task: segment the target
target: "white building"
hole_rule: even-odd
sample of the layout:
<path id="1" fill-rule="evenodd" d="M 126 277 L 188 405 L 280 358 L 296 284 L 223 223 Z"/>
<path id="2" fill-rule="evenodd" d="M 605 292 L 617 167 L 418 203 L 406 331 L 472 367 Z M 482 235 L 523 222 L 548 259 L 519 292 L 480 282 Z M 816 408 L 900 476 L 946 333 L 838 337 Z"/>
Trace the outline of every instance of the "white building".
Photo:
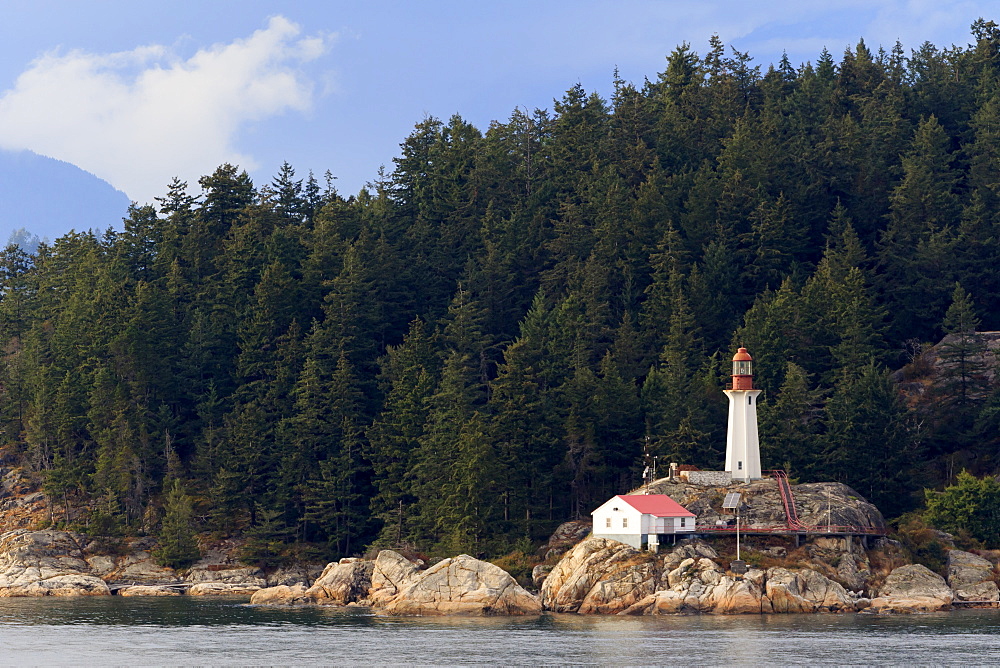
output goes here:
<path id="1" fill-rule="evenodd" d="M 647 543 L 652 550 L 669 535 L 694 532 L 695 528 L 695 515 L 666 495 L 654 494 L 650 495 L 617 495 L 592 512 L 594 536 L 613 539 L 640 549 Z"/>
<path id="2" fill-rule="evenodd" d="M 729 399 L 729 411 L 725 465 L 725 470 L 731 474 L 732 479 L 746 481 L 762 479 L 756 411 L 757 401 L 761 391 L 753 388 L 752 359 L 745 348 L 741 347 L 733 358 L 733 380 L 730 388 L 724 391 Z"/>

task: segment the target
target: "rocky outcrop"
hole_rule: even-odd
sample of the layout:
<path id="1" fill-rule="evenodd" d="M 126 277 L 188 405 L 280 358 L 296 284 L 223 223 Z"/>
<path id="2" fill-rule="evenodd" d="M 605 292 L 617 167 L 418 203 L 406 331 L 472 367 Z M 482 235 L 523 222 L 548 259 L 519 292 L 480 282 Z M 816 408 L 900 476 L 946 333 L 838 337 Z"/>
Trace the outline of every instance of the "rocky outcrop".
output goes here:
<path id="1" fill-rule="evenodd" d="M 31 596 L 81 596 L 110 595 L 110 590 L 103 580 L 90 574 L 90 567 L 84 558 L 78 535 L 52 530 L 38 531 L 17 530 L 0 535 L 0 597 Z"/>
<path id="2" fill-rule="evenodd" d="M 570 612 L 611 614 L 623 611 L 655 591 L 659 569 L 655 556 L 614 540 L 603 538 L 590 538 L 577 545 L 565 555 L 544 581 L 541 592 L 542 603 L 546 609 L 558 612 Z"/>
<path id="3" fill-rule="evenodd" d="M 539 552 L 546 561 L 562 555 L 589 535 L 592 530 L 592 522 L 587 520 L 572 520 L 559 525 Z"/>
<path id="4" fill-rule="evenodd" d="M 175 596 L 181 596 L 182 592 L 174 588 L 163 586 L 138 585 L 124 588 L 118 591 L 117 595 L 124 597 L 143 597 L 150 596 L 154 597 Z"/>
<path id="5" fill-rule="evenodd" d="M 155 540 L 148 538 L 141 538 L 128 545 L 128 551 L 123 555 L 106 555 L 107 546 L 93 540 L 88 540 L 84 550 L 91 574 L 110 582 L 121 582 L 141 584 L 172 582 L 179 582 L 180 579 L 175 571 L 161 566 L 155 562 L 152 553 L 156 546 Z"/>
<path id="6" fill-rule="evenodd" d="M 751 571 L 746 578 L 738 580 L 734 577 L 726 574 L 714 561 L 704 557 L 697 559 L 690 557 L 684 559 L 672 570 L 665 574 L 660 589 L 625 609 L 623 615 L 696 613 L 757 614 L 770 611 L 769 606 L 763 606 L 761 592 L 759 571 Z"/>
<path id="7" fill-rule="evenodd" d="M 1000 591 L 994 579 L 992 562 L 982 557 L 960 550 L 952 550 L 948 552 L 947 569 L 947 583 L 954 592 L 956 599 L 966 601 L 987 601 L 994 602 L 1000 600 Z"/>
<path id="8" fill-rule="evenodd" d="M 292 586 L 297 584 L 301 584 L 307 587 L 313 584 L 326 568 L 321 564 L 296 564 L 286 567 L 280 568 L 273 572 L 266 575 L 266 582 L 269 587 L 283 585 Z"/>
<path id="9" fill-rule="evenodd" d="M 238 585 L 247 587 L 252 586 L 258 589 L 267 586 L 268 582 L 264 574 L 260 569 L 239 564 L 234 564 L 224 568 L 193 568 L 186 574 L 185 581 L 196 584 L 215 584 Z"/>
<path id="10" fill-rule="evenodd" d="M 782 568 L 772 568 L 767 571 L 766 577 L 765 594 L 770 603 L 772 611 L 777 613 L 788 612 L 812 613 L 817 612 L 852 612 L 856 610 L 856 599 L 848 593 L 843 586 L 814 571 L 807 569 L 792 571 Z"/>
<path id="11" fill-rule="evenodd" d="M 372 605 L 378 607 L 385 605 L 416 579 L 419 571 L 419 565 L 408 560 L 398 553 L 390 550 L 382 550 L 375 559 L 371 576 L 371 585 L 368 598 Z"/>
<path id="12" fill-rule="evenodd" d="M 539 614 L 542 610 L 539 600 L 521 587 L 507 572 L 492 564 L 478 560 L 468 555 L 460 555 L 453 558 L 443 560 L 415 577 L 398 589 L 398 593 L 386 602 L 383 609 L 389 615 L 524 615 Z"/>
<path id="13" fill-rule="evenodd" d="M 307 590 L 304 584 L 300 583 L 292 586 L 284 585 L 279 585 L 259 590 L 253 593 L 250 600 L 251 605 L 297 605 L 313 603 L 313 599 L 307 595 Z"/>
<path id="14" fill-rule="evenodd" d="M 536 589 L 540 589 L 546 579 L 553 569 L 554 566 L 550 564 L 539 564 L 534 566 L 531 573 L 532 583 Z"/>
<path id="15" fill-rule="evenodd" d="M 915 357 L 912 362 L 891 375 L 909 406 L 918 412 L 933 410 L 935 406 L 939 406 L 941 385 L 948 383 L 948 362 L 942 352 L 955 343 L 961 335 L 957 334 L 948 334 L 934 346 L 925 346 Z M 992 386 L 997 376 L 998 362 L 1000 362 L 1000 331 L 976 332 L 972 337 L 977 345 L 971 347 L 979 350 L 968 359 L 968 364 L 976 366 L 984 381 L 984 387 Z"/>
<path id="16" fill-rule="evenodd" d="M 733 515 L 720 507 L 726 492 L 740 492 L 748 508 L 740 518 L 748 528 L 786 526 L 787 519 L 777 483 L 770 478 L 747 483 L 735 481 L 726 486 L 715 487 L 689 484 L 682 481 L 664 478 L 650 484 L 650 493 L 666 494 L 696 515 L 698 526 L 712 526 L 719 522 L 727 522 Z M 858 527 L 879 532 L 886 530 L 885 521 L 879 510 L 851 488 L 840 483 L 793 484 L 791 488 L 800 521 L 805 525 L 824 526 L 829 524 Z"/>
<path id="17" fill-rule="evenodd" d="M 208 582 L 204 582 L 191 586 L 186 593 L 191 596 L 244 596 L 251 595 L 263 588 L 259 585 L 240 583 Z"/>
<path id="18" fill-rule="evenodd" d="M 912 564 L 896 568 L 891 572 L 878 592 L 878 596 L 871 600 L 871 611 L 880 613 L 915 612 L 928 612 L 949 609 L 954 599 L 954 594 L 942 577 L 919 564 Z"/>
<path id="19" fill-rule="evenodd" d="M 569 552 L 555 568 L 543 586 L 542 599 L 546 609 L 562 612 L 589 612 L 633 615 L 695 613 L 710 614 L 755 614 L 775 612 L 837 612 L 856 611 L 859 600 L 838 583 L 813 570 L 773 568 L 766 571 L 753 568 L 743 577 L 734 576 L 717 563 L 718 555 L 710 546 L 701 541 L 685 541 L 670 553 L 658 558 L 612 540 L 592 537 Z"/>
<path id="20" fill-rule="evenodd" d="M 41 479 L 37 474 L 32 476 L 21 469 L 0 467 L 0 534 L 19 529 L 33 529 L 44 519 L 49 518 L 51 510 L 47 498 L 41 489 Z"/>
<path id="21" fill-rule="evenodd" d="M 354 558 L 345 558 L 337 562 L 329 564 L 320 576 L 304 594 L 311 600 L 319 604 L 344 605 L 367 598 L 372 585 L 372 576 L 375 563 Z"/>

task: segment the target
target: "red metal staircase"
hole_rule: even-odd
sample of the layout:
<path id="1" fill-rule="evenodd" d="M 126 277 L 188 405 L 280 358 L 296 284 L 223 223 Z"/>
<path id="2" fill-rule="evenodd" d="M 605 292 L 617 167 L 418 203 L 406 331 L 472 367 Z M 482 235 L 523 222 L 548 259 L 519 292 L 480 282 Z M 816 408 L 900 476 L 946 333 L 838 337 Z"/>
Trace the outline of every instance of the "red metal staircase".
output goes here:
<path id="1" fill-rule="evenodd" d="M 780 469 L 770 471 L 777 483 L 786 515 L 786 521 L 789 529 L 798 530 L 806 530 L 810 528 L 802 523 L 799 519 L 787 475 L 785 471 Z"/>

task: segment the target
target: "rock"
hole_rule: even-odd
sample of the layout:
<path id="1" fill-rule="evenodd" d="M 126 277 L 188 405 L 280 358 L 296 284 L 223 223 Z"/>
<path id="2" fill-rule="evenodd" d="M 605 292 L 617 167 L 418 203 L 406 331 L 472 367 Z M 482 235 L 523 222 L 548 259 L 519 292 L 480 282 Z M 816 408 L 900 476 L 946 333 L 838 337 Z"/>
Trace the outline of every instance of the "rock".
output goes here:
<path id="1" fill-rule="evenodd" d="M 269 587 L 284 585 L 291 586 L 297 584 L 303 584 L 307 587 L 313 584 L 326 568 L 322 565 L 310 564 L 297 564 L 289 567 L 280 568 L 273 573 L 266 576 L 266 582 Z"/>
<path id="2" fill-rule="evenodd" d="M 159 582 L 179 582 L 176 572 L 171 569 L 165 568 L 155 563 L 149 551 L 143 549 L 139 549 L 126 555 L 116 562 L 113 569 L 102 576 L 108 580 L 120 582 L 152 583 Z M 98 560 L 93 560 L 99 565 L 102 563 Z"/>
<path id="3" fill-rule="evenodd" d="M 442 561 L 417 576 L 384 605 L 384 611 L 391 615 L 522 615 L 539 614 L 542 610 L 539 600 L 521 587 L 509 574 L 493 564 L 478 560 L 468 555 L 461 555 Z"/>
<path id="4" fill-rule="evenodd" d="M 622 614 L 667 614 L 690 613 L 735 614 L 753 614 L 768 613 L 772 611 L 770 602 L 762 593 L 758 580 L 745 578 L 738 580 L 732 576 L 722 574 L 716 567 L 699 572 L 693 577 L 679 583 L 669 590 L 661 590 L 627 608 Z"/>
<path id="5" fill-rule="evenodd" d="M 760 584 L 757 580 L 748 578 L 739 581 L 726 575 L 717 585 L 710 589 L 705 601 L 710 611 L 719 614 L 756 614 L 772 612 L 770 601 L 763 596 Z"/>
<path id="6" fill-rule="evenodd" d="M 82 536 L 57 530 L 31 531 L 20 529 L 0 535 L 0 597 L 25 596 L 78 596 L 109 595 L 110 591 L 105 582 L 92 574 L 81 548 Z"/>
<path id="7" fill-rule="evenodd" d="M 681 481 L 664 478 L 654 481 L 649 487 L 649 493 L 666 494 L 696 515 L 696 521 L 698 526 L 713 526 L 719 521 L 727 522 L 733 516 L 719 505 L 726 492 L 740 492 L 750 507 L 742 517 L 744 525 L 750 527 L 782 527 L 788 524 L 777 482 L 771 478 L 746 483 L 734 481 L 727 486 L 704 486 L 687 484 Z M 883 533 L 887 525 L 879 510 L 851 488 L 840 483 L 792 484 L 791 489 L 800 521 L 806 525 L 824 526 L 828 524 L 853 526 Z"/>
<path id="8" fill-rule="evenodd" d="M 211 582 L 203 582 L 192 586 L 187 593 L 191 596 L 236 595 L 244 596 L 250 595 L 262 589 L 257 585 L 237 583 Z"/>
<path id="9" fill-rule="evenodd" d="M 861 590 L 865 588 L 871 576 L 870 563 L 866 554 L 858 555 L 853 552 L 849 552 L 842 555 L 837 566 L 837 577 L 847 586 L 855 590 Z"/>
<path id="10" fill-rule="evenodd" d="M 872 611 L 883 613 L 900 612 L 928 612 L 949 609 L 954 598 L 954 594 L 943 578 L 920 564 L 911 564 L 894 569 L 878 592 L 878 596 L 871 600 Z"/>
<path id="11" fill-rule="evenodd" d="M 203 568 L 193 567 L 186 576 L 184 580 L 190 583 L 219 583 L 232 585 L 253 586 L 259 589 L 267 585 L 267 581 L 262 571 L 258 568 L 234 564 L 230 567 L 222 568 L 216 566 Z"/>
<path id="12" fill-rule="evenodd" d="M 995 601 L 1000 600 L 1000 592 L 993 578 L 993 564 L 989 560 L 971 553 L 959 550 L 952 550 L 948 552 L 947 569 L 947 582 L 958 600 L 973 601 Z"/>
<path id="13" fill-rule="evenodd" d="M 381 550 L 374 562 L 371 577 L 371 584 L 368 597 L 372 604 L 376 606 L 384 605 L 412 582 L 416 578 L 418 571 L 418 566 L 398 553 L 390 550 Z"/>
<path id="14" fill-rule="evenodd" d="M 314 600 L 308 596 L 306 587 L 300 583 L 292 586 L 282 585 L 261 589 L 253 593 L 249 602 L 254 605 L 290 605 L 311 603 Z"/>
<path id="15" fill-rule="evenodd" d="M 841 585 L 812 570 L 806 569 L 792 571 L 782 568 L 772 568 L 767 571 L 765 594 L 770 601 L 773 612 L 843 612 L 856 610 L 855 601 Z"/>
<path id="16" fill-rule="evenodd" d="M 103 596 L 110 595 L 110 590 L 104 581 L 94 576 L 86 575 L 61 575 L 20 585 L 8 586 L 0 586 L 0 598 L 19 597 L 64 596 Z"/>
<path id="17" fill-rule="evenodd" d="M 541 588 L 544 581 L 552 571 L 553 565 L 539 564 L 532 569 L 532 583 L 537 588 Z"/>
<path id="18" fill-rule="evenodd" d="M 542 605 L 547 609 L 558 612 L 571 612 L 612 614 L 623 611 L 654 592 L 659 570 L 655 556 L 611 539 L 591 537 L 580 543 L 567 553 L 544 581 L 541 592 Z"/>
<path id="19" fill-rule="evenodd" d="M 678 544 L 672 551 L 665 555 L 663 559 L 665 568 L 673 569 L 682 561 L 689 558 L 697 560 L 702 558 L 713 559 L 718 559 L 719 555 L 710 545 L 699 539 L 685 539 Z"/>
<path id="20" fill-rule="evenodd" d="M 345 605 L 351 602 L 356 602 L 367 597 L 371 588 L 374 563 L 370 561 L 364 561 L 352 559 L 345 559 L 338 563 L 330 563 L 311 587 L 306 591 L 306 595 L 313 601 L 320 604 Z"/>
<path id="21" fill-rule="evenodd" d="M 562 555 L 572 547 L 587 537 L 592 532 L 592 523 L 588 520 L 572 520 L 559 525 L 556 530 L 540 550 L 546 560 Z"/>
<path id="22" fill-rule="evenodd" d="M 162 586 L 138 585 L 118 590 L 117 595 L 125 597 L 148 596 L 160 597 L 167 596 L 181 596 L 181 592 L 173 588 Z"/>

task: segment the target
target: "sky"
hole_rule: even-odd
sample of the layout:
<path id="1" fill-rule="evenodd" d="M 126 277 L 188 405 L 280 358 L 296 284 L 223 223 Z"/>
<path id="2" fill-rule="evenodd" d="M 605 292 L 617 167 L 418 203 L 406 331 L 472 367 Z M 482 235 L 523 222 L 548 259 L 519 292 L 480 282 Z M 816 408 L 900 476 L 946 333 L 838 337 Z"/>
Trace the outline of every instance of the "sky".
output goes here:
<path id="1" fill-rule="evenodd" d="M 816 60 L 824 46 L 837 58 L 862 37 L 873 50 L 900 41 L 908 53 L 928 41 L 940 47 L 970 43 L 969 25 L 977 18 L 1000 19 L 997 0 L 770 0 L 766 3 L 720 0 L 499 0 L 489 3 L 449 0 L 343 2 L 336 0 L 178 0 L 156 3 L 114 0 L 0 0 L 0 149 L 28 150 L 73 164 L 102 178 L 141 204 L 163 195 L 173 176 L 188 182 L 197 195 L 197 179 L 226 161 L 245 168 L 258 186 L 271 180 L 285 160 L 303 177 L 312 170 L 320 181 L 328 169 L 342 195 L 353 194 L 376 178 L 381 165 L 390 171 L 401 141 L 428 115 L 446 120 L 456 113 L 485 131 L 492 119 L 506 120 L 516 107 L 551 109 L 553 100 L 577 83 L 608 98 L 616 67 L 622 79 L 640 84 L 665 69 L 665 57 L 683 41 L 703 55 L 711 35 L 748 54 L 765 70 L 786 51 L 793 65 Z"/>

